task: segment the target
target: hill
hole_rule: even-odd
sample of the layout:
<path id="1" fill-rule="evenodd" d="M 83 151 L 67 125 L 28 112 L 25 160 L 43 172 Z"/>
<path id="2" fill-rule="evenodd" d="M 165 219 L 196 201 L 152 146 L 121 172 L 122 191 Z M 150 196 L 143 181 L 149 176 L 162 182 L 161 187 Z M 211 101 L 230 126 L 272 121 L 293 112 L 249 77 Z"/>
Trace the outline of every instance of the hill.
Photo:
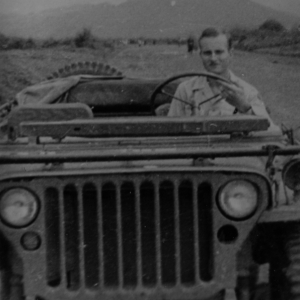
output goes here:
<path id="1" fill-rule="evenodd" d="M 50 37 L 61 38 L 73 35 L 84 27 L 90 28 L 95 36 L 104 37 L 126 38 L 143 36 L 147 37 L 182 36 L 202 30 L 204 27 L 213 25 L 231 27 L 238 25 L 244 27 L 254 27 L 271 18 L 277 19 L 287 27 L 300 22 L 300 17 L 277 11 L 249 0 L 129 0 L 117 6 L 106 3 L 94 5 L 80 5 L 49 10 L 37 14 L 19 15 L 0 15 L 0 27 L 3 34 L 37 38 L 46 38 Z"/>
<path id="2" fill-rule="evenodd" d="M 253 1 L 272 8 L 278 10 L 283 11 L 300 16 L 300 1 L 298 0 L 254 0 Z"/>

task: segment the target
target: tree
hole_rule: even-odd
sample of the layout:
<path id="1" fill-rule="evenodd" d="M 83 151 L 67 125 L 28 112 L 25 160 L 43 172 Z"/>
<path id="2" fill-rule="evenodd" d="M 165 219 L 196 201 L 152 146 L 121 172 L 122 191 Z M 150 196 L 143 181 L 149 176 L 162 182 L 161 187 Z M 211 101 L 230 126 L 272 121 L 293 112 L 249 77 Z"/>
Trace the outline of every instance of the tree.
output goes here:
<path id="1" fill-rule="evenodd" d="M 259 26 L 259 30 L 266 30 L 274 32 L 282 32 L 286 30 L 286 28 L 278 21 L 274 19 L 270 19 L 266 21 L 261 25 Z"/>
<path id="2" fill-rule="evenodd" d="M 95 39 L 92 33 L 91 34 L 91 30 L 87 28 L 83 28 L 79 33 L 77 33 L 74 39 L 74 43 L 76 47 L 89 47 L 93 48 L 94 46 Z"/>

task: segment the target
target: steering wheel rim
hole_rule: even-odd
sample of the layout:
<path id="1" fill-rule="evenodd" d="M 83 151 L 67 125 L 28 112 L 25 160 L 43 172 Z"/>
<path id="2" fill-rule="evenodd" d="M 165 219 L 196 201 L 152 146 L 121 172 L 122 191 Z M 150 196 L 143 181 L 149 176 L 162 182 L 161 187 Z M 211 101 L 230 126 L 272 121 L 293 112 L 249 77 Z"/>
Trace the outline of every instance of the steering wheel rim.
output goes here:
<path id="1" fill-rule="evenodd" d="M 230 82 L 226 79 L 218 75 L 212 73 L 206 72 L 190 72 L 186 73 L 182 73 L 168 78 L 156 87 L 154 91 L 152 93 L 150 97 L 150 103 L 151 111 L 152 115 L 155 115 L 155 100 L 158 94 L 161 93 L 163 88 L 168 84 L 180 78 L 197 76 L 200 77 L 206 77 L 219 80 L 225 82 L 229 83 Z"/>

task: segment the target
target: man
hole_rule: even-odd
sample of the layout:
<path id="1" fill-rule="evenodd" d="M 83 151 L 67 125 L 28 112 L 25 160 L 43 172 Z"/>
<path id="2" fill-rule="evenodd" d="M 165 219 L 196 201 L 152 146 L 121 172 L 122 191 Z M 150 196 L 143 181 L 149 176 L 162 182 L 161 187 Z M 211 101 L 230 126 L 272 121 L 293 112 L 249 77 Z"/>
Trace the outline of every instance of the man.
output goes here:
<path id="1" fill-rule="evenodd" d="M 194 38 L 190 36 L 187 40 L 187 47 L 188 53 L 192 54 L 194 49 Z"/>
<path id="2" fill-rule="evenodd" d="M 238 114 L 242 114 L 262 116 L 266 117 L 270 120 L 264 104 L 261 100 L 258 91 L 252 86 L 236 76 L 231 72 L 229 68 L 232 57 L 232 41 L 229 35 L 225 31 L 215 28 L 205 29 L 199 39 L 200 56 L 204 67 L 207 72 L 223 77 L 227 82 L 219 80 L 215 80 L 204 77 L 194 77 L 184 82 L 179 85 L 175 94 L 167 116 L 217 116 Z M 204 100 L 211 99 L 207 101 Z"/>

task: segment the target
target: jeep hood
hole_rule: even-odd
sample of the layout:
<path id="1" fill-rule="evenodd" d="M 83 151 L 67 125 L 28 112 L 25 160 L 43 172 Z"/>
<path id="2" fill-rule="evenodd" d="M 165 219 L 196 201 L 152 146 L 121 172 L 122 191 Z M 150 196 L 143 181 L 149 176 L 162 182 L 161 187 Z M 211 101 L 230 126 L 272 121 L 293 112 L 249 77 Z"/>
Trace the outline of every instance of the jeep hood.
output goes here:
<path id="1" fill-rule="evenodd" d="M 19 139 L 13 142 L 1 142 L 0 147 L 0 162 L 2 166 L 0 171 L 2 175 L 9 170 L 19 170 L 23 168 L 27 170 L 49 170 L 54 169 L 59 165 L 64 169 L 72 168 L 87 169 L 95 169 L 108 168 L 112 169 L 121 168 L 177 168 L 193 166 L 198 166 L 220 171 L 220 166 L 225 169 L 253 170 L 264 173 L 269 156 L 275 154 L 279 156 L 288 157 L 300 151 L 298 146 L 287 146 L 283 136 L 278 133 L 261 132 L 247 136 L 216 135 L 198 136 L 150 137 L 128 138 L 87 138 L 69 137 L 59 141 L 49 138 L 45 138 L 36 143 L 27 138 Z"/>

